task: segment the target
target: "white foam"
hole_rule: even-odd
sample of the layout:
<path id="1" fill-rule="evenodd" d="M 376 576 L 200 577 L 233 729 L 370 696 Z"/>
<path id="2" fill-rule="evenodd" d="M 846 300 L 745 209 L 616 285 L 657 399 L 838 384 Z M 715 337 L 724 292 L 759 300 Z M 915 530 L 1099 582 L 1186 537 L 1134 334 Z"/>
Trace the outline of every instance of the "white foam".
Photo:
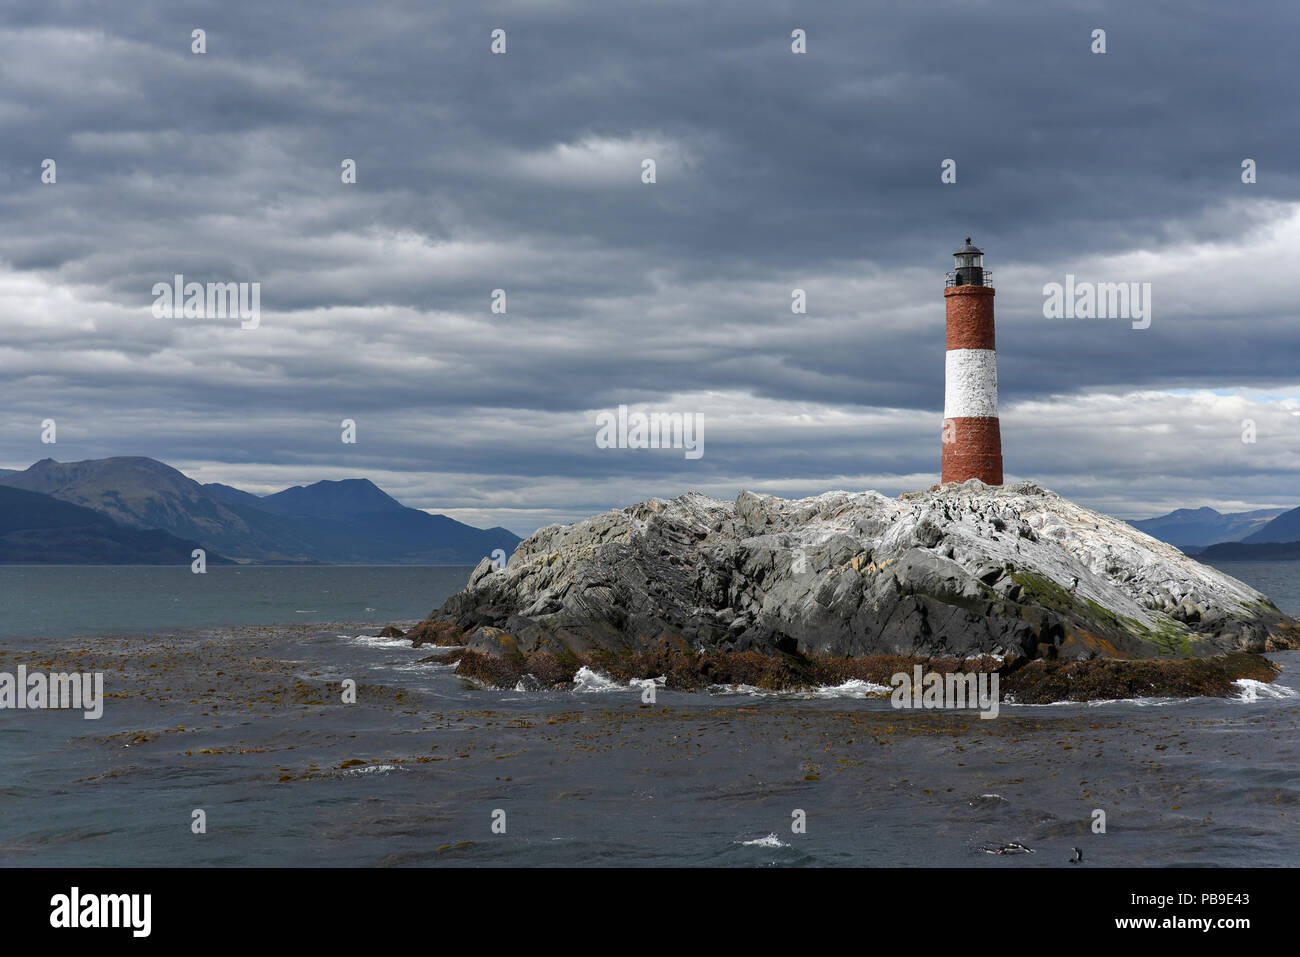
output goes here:
<path id="1" fill-rule="evenodd" d="M 624 687 L 611 678 L 586 666 L 582 666 L 575 675 L 573 691 L 577 693 L 586 693 L 607 692 L 620 690 Z"/>
<path id="2" fill-rule="evenodd" d="M 358 635 L 352 636 L 339 633 L 338 638 L 369 647 L 388 647 L 415 648 L 410 639 L 390 637 L 384 638 L 378 636 Z"/>
<path id="3" fill-rule="evenodd" d="M 889 687 L 860 679 L 851 679 L 837 686 L 822 686 L 815 689 L 812 695 L 818 698 L 860 698 L 889 696 L 893 690 Z"/>
<path id="4" fill-rule="evenodd" d="M 666 675 L 645 679 L 631 679 L 624 685 L 604 674 L 584 666 L 575 674 L 573 692 L 578 693 L 589 693 L 634 690 L 640 692 L 651 686 L 662 690 L 666 685 Z"/>
<path id="5" fill-rule="evenodd" d="M 1138 707 L 1161 707 L 1192 702 L 1198 699 L 1185 697 L 1181 698 L 1169 697 L 1139 697 L 1128 699 L 1106 699 L 1087 701 L 1087 707 L 1094 707 L 1117 704 L 1126 704 Z"/>
<path id="6" fill-rule="evenodd" d="M 745 846 L 753 846 L 773 848 L 780 847 L 789 847 L 790 845 L 781 841 L 773 832 L 765 837 L 759 839 L 741 842 Z"/>
<path id="7" fill-rule="evenodd" d="M 354 767 L 345 769 L 346 773 L 351 774 L 361 774 L 384 773 L 398 770 L 398 766 L 390 764 L 382 764 L 380 765 L 370 765 Z"/>
<path id="8" fill-rule="evenodd" d="M 820 686 L 811 690 L 764 690 L 752 685 L 742 684 L 728 685 L 718 684 L 709 686 L 708 692 L 712 694 L 730 694 L 803 700 L 848 698 L 855 699 L 888 697 L 891 693 L 890 687 L 859 679 L 851 679 L 839 685 L 833 686 Z"/>
<path id="9" fill-rule="evenodd" d="M 1261 682 L 1254 679 L 1238 679 L 1232 683 L 1241 689 L 1241 694 L 1233 700 L 1245 702 L 1256 702 L 1262 698 L 1271 699 L 1282 699 L 1293 698 L 1297 696 L 1297 691 L 1288 687 L 1271 683 Z"/>
<path id="10" fill-rule="evenodd" d="M 741 695 L 748 695 L 761 696 L 770 693 L 751 685 L 743 684 L 736 684 L 732 685 L 724 684 L 715 684 L 709 686 L 707 690 L 709 694 L 726 695 L 732 694 Z"/>
<path id="11" fill-rule="evenodd" d="M 1016 702 L 1009 696 L 1002 700 L 1002 705 L 1019 708 L 1049 708 L 1075 706 L 1098 707 L 1110 705 L 1130 705 L 1138 707 L 1160 707 L 1202 700 L 1197 698 L 1146 697 L 1119 699 L 1097 699 L 1085 701 L 1062 700 L 1038 703 L 1026 703 Z"/>

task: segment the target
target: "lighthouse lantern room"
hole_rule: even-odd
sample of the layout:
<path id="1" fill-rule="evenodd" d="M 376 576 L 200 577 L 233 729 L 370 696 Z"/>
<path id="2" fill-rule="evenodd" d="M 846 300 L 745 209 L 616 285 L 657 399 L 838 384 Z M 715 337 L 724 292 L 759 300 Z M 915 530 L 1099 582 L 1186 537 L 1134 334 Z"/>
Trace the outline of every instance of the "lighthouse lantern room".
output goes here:
<path id="1" fill-rule="evenodd" d="M 954 253 L 954 269 L 948 274 L 946 286 L 960 286 L 964 285 L 983 286 L 991 275 L 986 273 L 983 267 L 983 251 L 972 244 L 971 237 L 966 237 L 965 244 Z"/>

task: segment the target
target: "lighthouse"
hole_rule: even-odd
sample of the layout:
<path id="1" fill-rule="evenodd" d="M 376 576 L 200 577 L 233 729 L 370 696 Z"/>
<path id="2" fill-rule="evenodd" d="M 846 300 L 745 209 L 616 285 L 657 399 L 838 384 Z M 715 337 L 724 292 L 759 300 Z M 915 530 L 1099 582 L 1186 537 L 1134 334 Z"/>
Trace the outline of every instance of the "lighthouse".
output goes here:
<path id="1" fill-rule="evenodd" d="M 960 483 L 974 477 L 989 485 L 1002 485 L 1003 471 L 997 401 L 997 381 L 994 324 L 994 294 L 990 273 L 983 269 L 983 253 L 967 237 L 964 245 L 954 253 L 954 269 L 947 274 L 945 285 L 946 321 L 945 396 L 941 462 L 941 483 Z"/>

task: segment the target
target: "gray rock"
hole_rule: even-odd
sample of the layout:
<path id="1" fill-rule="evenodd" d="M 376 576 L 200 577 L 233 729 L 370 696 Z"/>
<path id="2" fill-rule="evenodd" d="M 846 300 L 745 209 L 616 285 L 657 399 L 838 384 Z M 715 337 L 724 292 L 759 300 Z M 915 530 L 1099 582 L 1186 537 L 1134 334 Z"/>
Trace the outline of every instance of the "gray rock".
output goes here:
<path id="1" fill-rule="evenodd" d="M 691 492 L 670 501 L 655 499 L 568 525 L 543 528 L 519 545 L 505 570 L 482 561 L 463 589 L 432 616 L 473 630 L 467 648 L 491 654 L 543 651 L 640 650 L 667 642 L 685 648 L 856 656 L 877 654 L 1088 658 L 1104 656 L 1208 655 L 1239 648 L 1263 648 L 1277 623 L 1288 621 L 1261 593 L 1120 521 L 1084 508 L 1032 483 L 990 488 L 974 480 L 890 499 L 875 492 L 833 492 L 794 502 L 745 491 L 732 504 Z"/>

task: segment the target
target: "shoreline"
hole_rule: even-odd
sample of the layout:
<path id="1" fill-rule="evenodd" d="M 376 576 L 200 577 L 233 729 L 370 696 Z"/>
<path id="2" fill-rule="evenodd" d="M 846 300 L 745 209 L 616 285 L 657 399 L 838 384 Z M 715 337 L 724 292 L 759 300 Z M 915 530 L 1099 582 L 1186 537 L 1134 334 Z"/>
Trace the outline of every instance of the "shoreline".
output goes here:
<path id="1" fill-rule="evenodd" d="M 450 630 L 430 633 L 420 627 L 426 622 L 388 622 L 312 622 L 141 629 L 68 637 L 28 636 L 0 641 L 4 658 L 14 658 L 18 645 L 77 646 L 93 656 L 98 644 L 113 646 L 118 654 L 138 642 L 155 647 L 158 641 L 301 637 L 332 630 L 365 637 L 410 640 L 412 648 L 429 652 L 415 663 L 455 666 L 454 674 L 484 691 L 573 691 L 577 674 L 583 668 L 622 683 L 662 680 L 660 690 L 692 693 L 727 687 L 747 687 L 763 692 L 808 692 L 864 681 L 881 689 L 861 696 L 888 699 L 891 676 L 901 673 L 911 675 L 916 667 L 940 675 L 998 675 L 1002 702 L 1020 704 L 1078 703 L 1149 698 L 1232 698 L 1240 692 L 1239 679 L 1272 683 L 1283 669 L 1263 653 L 1239 651 L 1203 658 L 1053 660 L 999 657 L 987 655 L 965 657 L 882 655 L 850 658 L 720 651 L 693 652 L 666 646 L 651 651 L 574 653 L 522 652 L 505 644 L 498 654 L 471 650 Z M 42 656 L 61 657 L 55 647 L 45 646 Z"/>
<path id="2" fill-rule="evenodd" d="M 719 686 L 747 686 L 769 692 L 804 692 L 860 680 L 882 688 L 877 697 L 887 698 L 892 677 L 899 674 L 911 675 L 918 666 L 928 674 L 998 675 L 1003 702 L 1027 704 L 1124 700 L 1152 697 L 1232 697 L 1240 688 L 1234 683 L 1244 679 L 1269 684 L 1281 674 L 1281 667 L 1260 653 L 1240 651 L 1204 658 L 1142 659 L 1097 658 L 1089 660 L 1004 659 L 988 655 L 965 657 L 878 655 L 852 658 L 713 651 L 691 652 L 665 646 L 654 651 L 574 653 L 524 652 L 508 647 L 493 655 L 458 645 L 422 642 L 416 633 L 412 646 L 440 649 L 420 662 L 456 665 L 456 674 L 497 690 L 570 690 L 580 669 L 588 669 L 622 682 L 664 680 L 660 687 L 670 691 L 698 692 Z M 385 637 L 406 637 L 390 625 L 380 633 Z"/>

